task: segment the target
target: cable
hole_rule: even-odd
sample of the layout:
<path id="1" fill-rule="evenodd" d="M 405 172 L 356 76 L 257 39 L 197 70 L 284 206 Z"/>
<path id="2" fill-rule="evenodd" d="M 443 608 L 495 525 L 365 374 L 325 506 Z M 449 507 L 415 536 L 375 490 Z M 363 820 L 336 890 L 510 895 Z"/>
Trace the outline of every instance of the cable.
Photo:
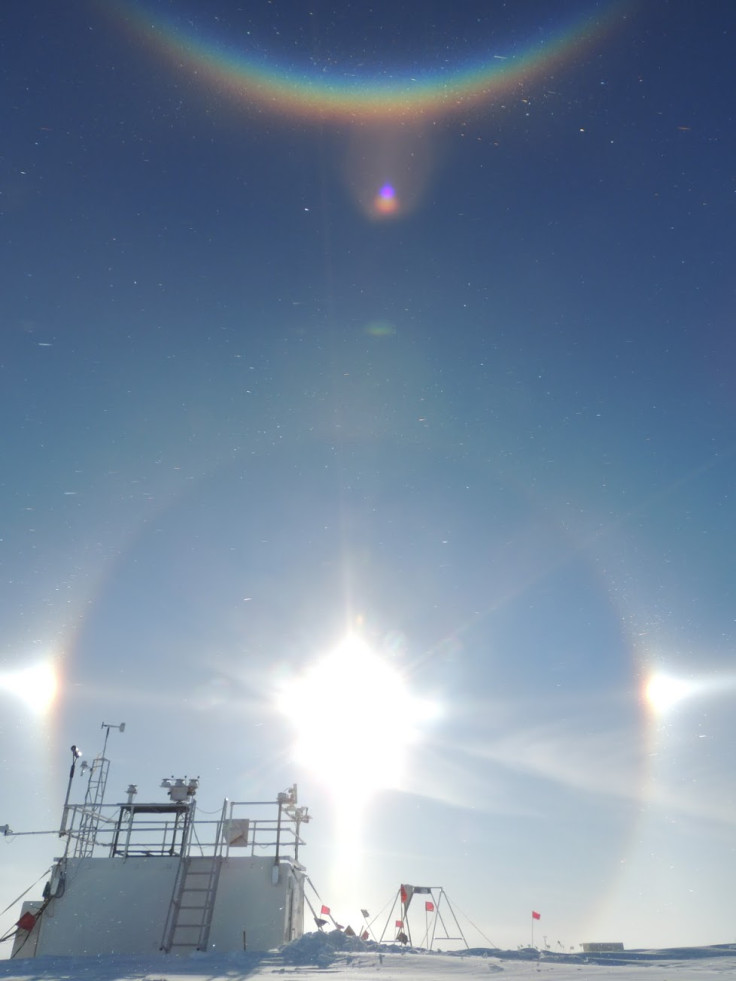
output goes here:
<path id="1" fill-rule="evenodd" d="M 384 906 L 368 923 L 369 929 L 372 929 L 373 925 L 378 919 L 382 917 L 385 911 L 391 904 L 395 902 L 395 896 L 392 896 Z"/>
<path id="2" fill-rule="evenodd" d="M 480 929 L 467 915 L 464 911 L 460 910 L 456 903 L 454 906 L 466 920 L 476 931 L 484 939 L 495 949 L 500 949 L 497 945 L 486 936 Z M 449 906 L 449 899 L 448 904 Z"/>
<path id="3" fill-rule="evenodd" d="M 324 903 L 321 897 L 309 876 L 306 876 L 306 881 L 311 887 L 320 902 L 320 903 Z"/>
<path id="4" fill-rule="evenodd" d="M 38 879 L 34 882 L 22 893 L 7 906 L 4 910 L 0 911 L 0 915 L 3 915 L 17 903 L 47 875 L 52 871 L 53 866 L 45 870 Z M 7 939 L 4 936 L 1 940 Z"/>

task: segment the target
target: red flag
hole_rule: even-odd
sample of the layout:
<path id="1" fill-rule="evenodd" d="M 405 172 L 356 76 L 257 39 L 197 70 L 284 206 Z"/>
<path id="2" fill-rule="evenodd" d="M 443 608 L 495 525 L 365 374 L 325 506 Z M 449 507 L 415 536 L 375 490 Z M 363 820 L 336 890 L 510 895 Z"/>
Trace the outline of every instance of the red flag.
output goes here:
<path id="1" fill-rule="evenodd" d="M 537 920 L 541 919 L 541 915 L 540 913 L 536 911 L 532 911 L 532 918 L 536 920 Z"/>
<path id="2" fill-rule="evenodd" d="M 396 920 L 395 923 L 395 927 L 400 930 L 403 926 L 403 924 L 402 920 Z"/>
<path id="3" fill-rule="evenodd" d="M 27 931 L 31 931 L 36 923 L 36 916 L 28 910 L 20 918 L 16 925 L 21 929 Z"/>
<path id="4" fill-rule="evenodd" d="M 434 911 L 435 908 L 433 902 L 428 901 L 426 902 L 425 903 L 425 911 L 429 912 Z"/>
<path id="5" fill-rule="evenodd" d="M 368 940 L 370 936 L 369 931 L 365 930 L 361 933 L 360 938 L 362 940 Z"/>
<path id="6" fill-rule="evenodd" d="M 330 915 L 330 909 L 327 905 L 322 905 L 321 910 L 321 914 L 324 915 Z"/>

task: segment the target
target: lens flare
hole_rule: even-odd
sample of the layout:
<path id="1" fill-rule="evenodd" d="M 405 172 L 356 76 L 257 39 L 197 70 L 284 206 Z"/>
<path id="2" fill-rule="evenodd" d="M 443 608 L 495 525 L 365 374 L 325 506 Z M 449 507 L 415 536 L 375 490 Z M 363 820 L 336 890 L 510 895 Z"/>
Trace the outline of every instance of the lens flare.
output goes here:
<path id="1" fill-rule="evenodd" d="M 388 183 L 381 187 L 374 199 L 374 209 L 377 216 L 384 217 L 389 217 L 396 214 L 398 207 L 398 200 L 394 188 Z"/>
<path id="2" fill-rule="evenodd" d="M 371 220 L 393 219 L 413 213 L 421 204 L 443 154 L 437 132 L 418 121 L 413 123 L 375 124 L 364 123 L 352 127 L 347 137 L 342 168 L 345 185 L 361 211 Z"/>

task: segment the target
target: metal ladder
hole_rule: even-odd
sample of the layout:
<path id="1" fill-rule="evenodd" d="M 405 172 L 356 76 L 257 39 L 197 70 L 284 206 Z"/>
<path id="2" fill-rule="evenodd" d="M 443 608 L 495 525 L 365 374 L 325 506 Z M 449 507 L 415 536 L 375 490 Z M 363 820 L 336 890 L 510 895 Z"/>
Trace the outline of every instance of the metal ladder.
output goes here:
<path id="1" fill-rule="evenodd" d="M 218 822 L 213 855 L 189 856 L 189 834 L 182 844 L 182 850 L 175 880 L 160 949 L 168 953 L 174 949 L 207 950 L 222 861 L 223 828 L 223 818 Z"/>
<path id="2" fill-rule="evenodd" d="M 109 768 L 109 761 L 102 754 L 94 759 L 90 769 L 90 773 L 76 841 L 74 853 L 74 857 L 88 857 L 93 854 L 95 845 L 97 829 L 100 821 L 101 807 L 104 799 Z"/>

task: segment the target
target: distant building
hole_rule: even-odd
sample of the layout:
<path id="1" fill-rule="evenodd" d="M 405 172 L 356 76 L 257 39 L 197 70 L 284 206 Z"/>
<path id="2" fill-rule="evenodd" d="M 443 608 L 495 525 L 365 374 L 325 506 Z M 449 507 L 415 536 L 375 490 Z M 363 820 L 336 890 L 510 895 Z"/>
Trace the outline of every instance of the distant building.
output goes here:
<path id="1" fill-rule="evenodd" d="M 584 953 L 601 953 L 620 952 L 624 950 L 624 944 L 621 942 L 591 942 L 581 944 Z"/>

